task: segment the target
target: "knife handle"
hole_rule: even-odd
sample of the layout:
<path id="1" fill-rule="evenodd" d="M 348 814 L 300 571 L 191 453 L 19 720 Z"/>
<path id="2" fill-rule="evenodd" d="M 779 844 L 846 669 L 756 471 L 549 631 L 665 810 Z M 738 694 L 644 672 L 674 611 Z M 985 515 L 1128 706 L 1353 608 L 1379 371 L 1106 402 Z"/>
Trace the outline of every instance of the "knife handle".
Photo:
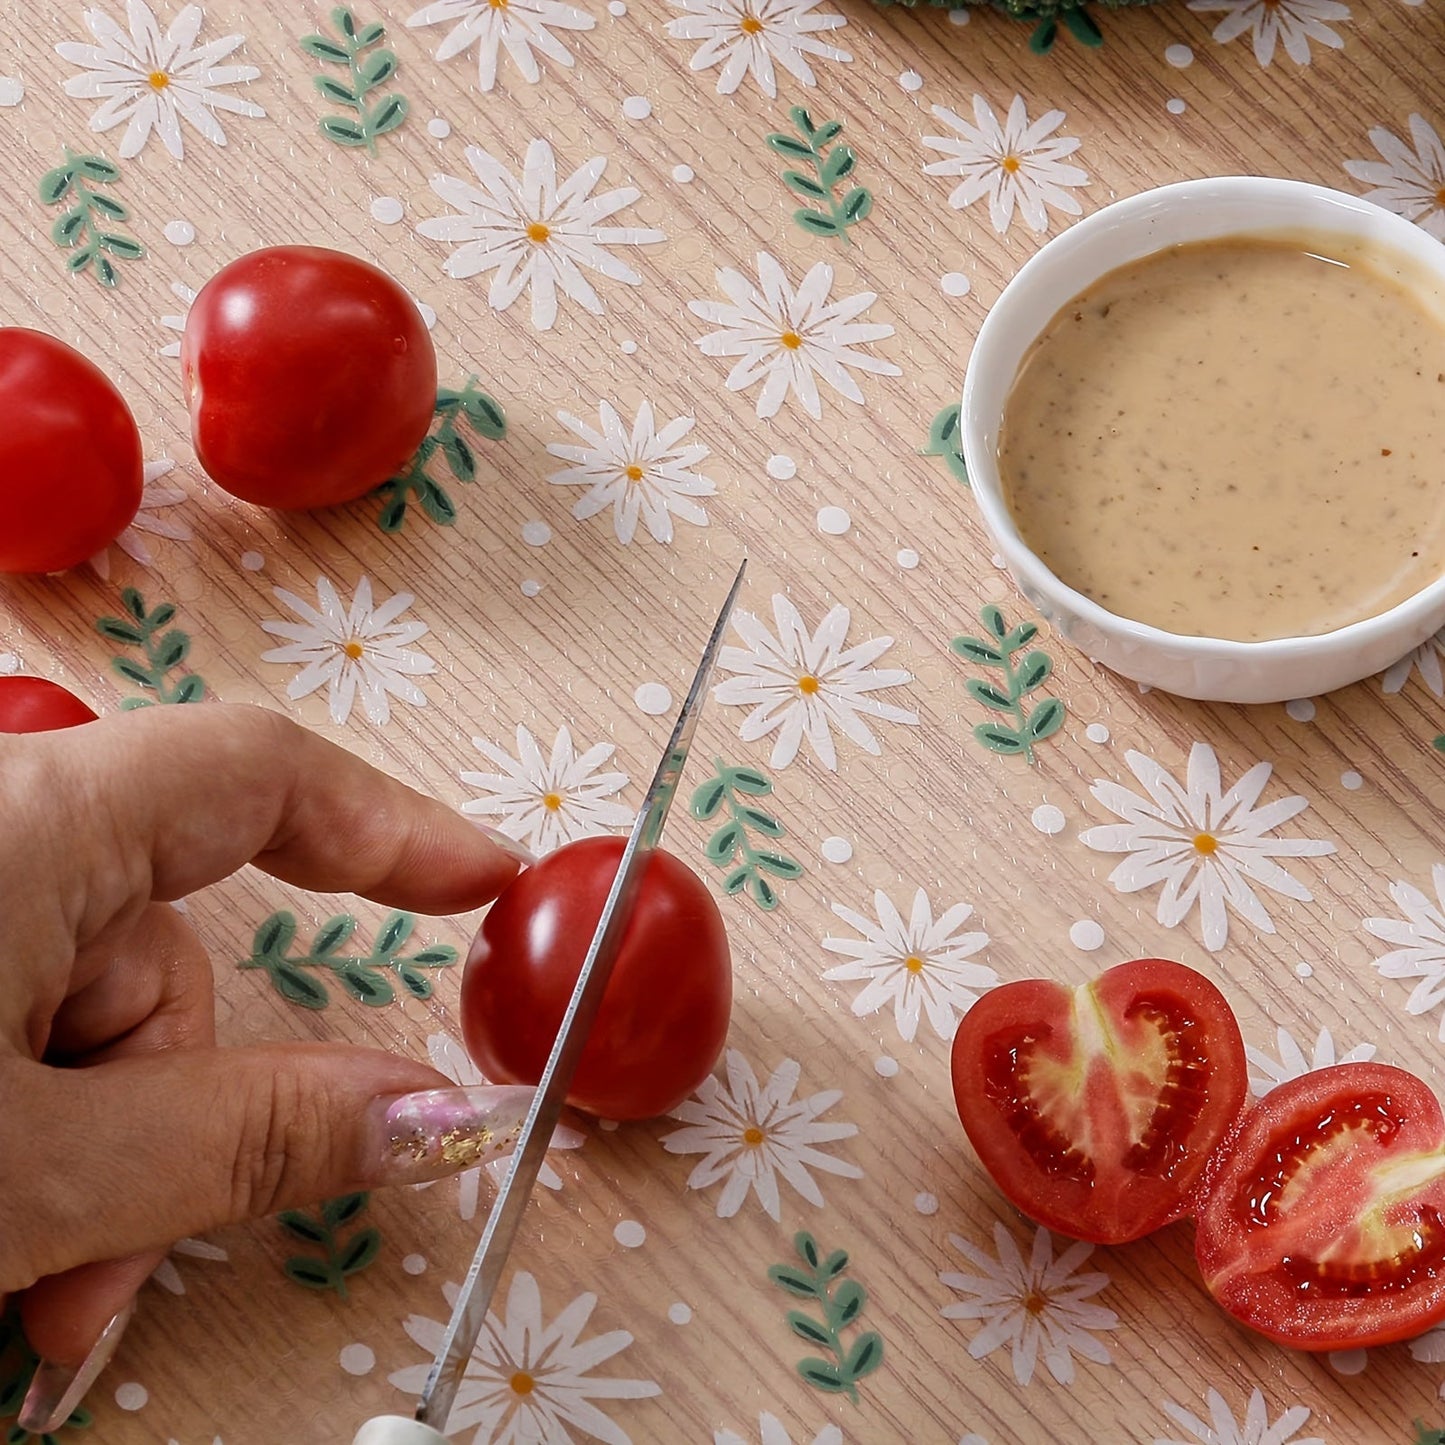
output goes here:
<path id="1" fill-rule="evenodd" d="M 353 1445 L 449 1445 L 447 1438 L 429 1426 L 409 1417 L 393 1416 L 374 1417 L 364 1424 L 354 1438 Z"/>

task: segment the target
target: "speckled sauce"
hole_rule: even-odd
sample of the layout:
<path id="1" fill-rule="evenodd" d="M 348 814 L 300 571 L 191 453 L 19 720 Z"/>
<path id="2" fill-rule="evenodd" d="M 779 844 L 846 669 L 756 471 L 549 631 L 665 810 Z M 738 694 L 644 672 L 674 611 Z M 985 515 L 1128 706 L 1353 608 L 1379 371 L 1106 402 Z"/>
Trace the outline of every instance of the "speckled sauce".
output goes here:
<path id="1" fill-rule="evenodd" d="M 1251 641 L 1325 632 L 1385 611 L 1439 577 L 1445 561 L 1445 325 L 1389 271 L 1330 237 L 1303 241 L 1235 239 L 1171 248 L 1112 272 L 1058 312 L 1027 355 L 1006 404 L 998 457 L 1005 498 L 1025 540 L 1060 579 L 1117 614 L 1177 633 Z"/>

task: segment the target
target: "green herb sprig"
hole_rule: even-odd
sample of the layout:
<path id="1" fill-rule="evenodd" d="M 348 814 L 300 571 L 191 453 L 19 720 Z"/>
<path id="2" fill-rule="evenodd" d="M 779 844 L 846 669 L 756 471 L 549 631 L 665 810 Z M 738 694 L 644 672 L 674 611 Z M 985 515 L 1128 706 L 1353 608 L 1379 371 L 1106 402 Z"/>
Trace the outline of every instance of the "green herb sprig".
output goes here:
<path id="1" fill-rule="evenodd" d="M 297 919 L 284 909 L 269 916 L 255 932 L 251 956 L 239 962 L 240 970 L 264 969 L 279 994 L 293 1004 L 316 1010 L 326 1008 L 331 997 L 323 983 L 303 970 L 328 970 L 347 994 L 369 1007 L 382 1007 L 396 1000 L 397 989 L 387 974 L 392 973 L 406 995 L 424 1000 L 431 996 L 434 984 L 428 971 L 452 965 L 459 957 L 451 945 L 435 944 L 406 955 L 401 950 L 415 928 L 415 915 L 395 911 L 385 919 L 369 952 L 341 952 L 356 930 L 359 921 L 351 914 L 338 914 L 321 925 L 306 951 L 290 953 L 297 936 Z"/>
<path id="2" fill-rule="evenodd" d="M 339 41 L 317 32 L 302 38 L 299 45 L 316 60 L 349 67 L 349 85 L 322 73 L 314 77 L 314 86 L 325 99 L 355 110 L 356 118 L 332 115 L 321 118 L 320 129 L 330 140 L 349 148 L 365 147 L 370 155 L 377 154 L 376 139 L 397 129 L 406 118 L 409 107 L 405 96 L 395 93 L 384 95 L 373 105 L 368 102 L 367 96 L 394 76 L 398 68 L 397 56 L 389 49 L 374 49 L 385 36 L 385 26 L 379 21 L 359 27 L 352 12 L 344 6 L 332 10 L 332 21 L 340 35 Z"/>
<path id="3" fill-rule="evenodd" d="M 401 474 L 384 482 L 374 494 L 384 502 L 377 519 L 380 529 L 391 534 L 403 529 L 410 499 L 414 497 L 426 515 L 438 525 L 451 526 L 456 522 L 457 508 L 450 494 L 428 473 L 429 462 L 440 451 L 454 479 L 468 484 L 476 479 L 477 464 L 473 446 L 458 428 L 464 420 L 479 437 L 498 441 L 506 436 L 507 425 L 504 410 L 494 398 L 476 388 L 476 377 L 470 377 L 461 389 L 440 388 L 434 410 L 441 424 L 425 438 Z"/>
<path id="4" fill-rule="evenodd" d="M 287 1210 L 277 1216 L 277 1222 L 293 1237 L 322 1250 L 322 1257 L 300 1255 L 287 1258 L 283 1267 L 288 1277 L 298 1284 L 317 1291 L 332 1291 L 343 1299 L 349 1298 L 347 1279 L 370 1266 L 380 1254 L 382 1237 L 378 1228 L 369 1225 L 342 1239 L 342 1232 L 365 1212 L 369 1204 L 369 1194 L 352 1193 L 324 1202 L 315 1216 L 300 1210 Z"/>
<path id="5" fill-rule="evenodd" d="M 884 1361 L 883 1339 L 875 1330 L 857 1334 L 848 1345 L 841 1340 L 843 1331 L 857 1324 L 867 1302 L 867 1291 L 855 1280 L 842 1277 L 850 1261 L 847 1252 L 835 1249 L 824 1257 L 811 1233 L 802 1230 L 794 1236 L 794 1245 L 803 1268 L 790 1264 L 771 1265 L 767 1272 L 770 1280 L 792 1296 L 817 1302 L 823 1312 L 821 1321 L 800 1310 L 790 1310 L 786 1316 L 789 1327 L 798 1338 L 833 1355 L 831 1361 L 813 1355 L 800 1360 L 795 1368 L 805 1382 L 826 1393 L 847 1394 L 854 1403 L 858 1402 L 857 1382 L 878 1369 Z"/>
<path id="6" fill-rule="evenodd" d="M 1014 659 L 1037 635 L 1039 627 L 1026 621 L 1010 629 L 997 605 L 984 606 L 980 615 L 990 635 L 986 638 L 967 636 L 953 638 L 951 650 L 970 661 L 1002 670 L 1002 686 L 985 679 L 970 678 L 964 683 L 970 695 L 985 706 L 1014 720 L 1012 725 L 995 720 L 979 723 L 973 729 L 975 737 L 987 748 L 1001 754 L 1024 754 L 1033 763 L 1035 744 L 1060 731 L 1066 714 L 1062 701 L 1048 697 L 1031 710 L 1024 706 L 1024 698 L 1037 690 L 1052 673 L 1052 660 L 1043 651 L 1029 651 L 1016 665 Z"/>
<path id="7" fill-rule="evenodd" d="M 75 155 L 67 147 L 64 164 L 47 172 L 39 183 L 39 197 L 46 205 L 58 205 L 67 200 L 72 204 L 55 220 L 50 232 L 53 242 L 71 252 L 65 265 L 72 274 L 88 270 L 100 284 L 112 288 L 120 285 L 121 275 L 114 261 L 140 259 L 146 254 L 143 244 L 115 228 L 132 219 L 127 205 L 101 188 L 111 186 L 121 179 L 120 167 L 98 155 Z"/>
<path id="8" fill-rule="evenodd" d="M 190 655 L 191 640 L 187 632 L 168 626 L 178 613 L 175 605 L 166 601 L 149 610 L 139 590 L 128 587 L 121 594 L 127 617 L 101 617 L 95 624 L 96 630 L 106 639 L 139 650 L 144 660 L 121 656 L 113 657 L 111 666 L 118 675 L 155 696 L 124 698 L 120 705 L 126 710 L 158 704 L 182 704 L 202 701 L 205 691 L 204 680 L 194 672 L 185 672 L 175 681 L 166 676 L 181 668 Z"/>
<path id="9" fill-rule="evenodd" d="M 714 760 L 715 775 L 695 790 L 689 807 L 694 817 L 707 822 L 726 810 L 726 819 L 710 838 L 703 850 L 710 861 L 729 870 L 723 882 L 724 891 L 731 896 L 744 890 L 761 909 L 773 910 L 781 900 L 770 877 L 785 880 L 801 877 L 803 869 L 797 861 L 776 849 L 754 847 L 749 833 L 771 840 L 781 839 L 787 830 L 772 815 L 746 799 L 766 796 L 772 792 L 772 781 L 754 768 L 730 766 L 718 757 Z"/>
<path id="10" fill-rule="evenodd" d="M 805 107 L 793 106 L 788 114 L 798 134 L 770 133 L 766 142 L 785 159 L 809 165 L 814 173 L 810 176 L 795 168 L 782 172 L 783 183 L 807 204 L 793 214 L 797 224 L 812 235 L 849 240 L 847 230 L 867 218 L 873 208 L 873 195 L 864 186 L 850 185 L 840 196 L 837 189 L 853 175 L 857 157 L 849 145 L 837 140 L 844 123 L 833 119 L 816 125 Z"/>

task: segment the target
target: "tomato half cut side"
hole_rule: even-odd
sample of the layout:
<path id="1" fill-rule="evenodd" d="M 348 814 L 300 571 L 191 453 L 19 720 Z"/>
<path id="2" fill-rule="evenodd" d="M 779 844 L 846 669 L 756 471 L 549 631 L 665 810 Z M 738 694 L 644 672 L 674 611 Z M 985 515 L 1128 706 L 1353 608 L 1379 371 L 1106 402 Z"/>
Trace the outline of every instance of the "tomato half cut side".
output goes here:
<path id="1" fill-rule="evenodd" d="M 964 1014 L 951 1051 L 955 1103 L 968 1137 L 997 1186 L 1024 1213 L 1055 1231 L 1089 1242 L 1115 1244 L 1137 1239 L 1186 1214 L 1205 1163 L 1240 1114 L 1246 1091 L 1245 1047 L 1224 995 L 1203 975 L 1171 960 L 1143 959 L 1120 964 L 1078 988 L 1047 980 L 1025 980 L 992 989 Z"/>
<path id="2" fill-rule="evenodd" d="M 1362 1348 L 1413 1337 L 1445 1316 L 1445 1119 L 1433 1091 L 1413 1074 L 1381 1063 L 1352 1063 L 1317 1070 L 1278 1086 L 1252 1109 L 1215 1165 L 1197 1219 L 1196 1256 L 1212 1296 L 1239 1321 L 1283 1344 L 1312 1351 Z"/>

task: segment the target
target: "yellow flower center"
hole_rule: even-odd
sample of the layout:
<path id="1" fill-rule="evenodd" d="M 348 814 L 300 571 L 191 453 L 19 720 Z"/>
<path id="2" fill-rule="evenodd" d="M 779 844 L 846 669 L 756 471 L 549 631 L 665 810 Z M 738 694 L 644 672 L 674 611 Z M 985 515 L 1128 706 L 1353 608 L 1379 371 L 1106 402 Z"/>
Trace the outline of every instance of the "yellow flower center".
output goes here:
<path id="1" fill-rule="evenodd" d="M 1217 852 L 1218 841 L 1212 834 L 1201 832 L 1194 837 L 1193 846 L 1197 853 L 1206 857 L 1213 856 Z"/>
<path id="2" fill-rule="evenodd" d="M 643 479 L 644 473 L 642 468 L 634 463 L 627 466 L 624 471 L 625 476 L 629 482 L 635 483 L 639 482 Z"/>
<path id="3" fill-rule="evenodd" d="M 1021 163 L 1019 158 L 1015 155 L 1011 153 L 1004 156 L 1000 163 L 1002 170 L 1011 175 L 1015 173 L 1020 169 Z"/>
<path id="4" fill-rule="evenodd" d="M 352 661 L 358 661 L 363 657 L 365 649 L 362 643 L 354 638 L 347 641 L 342 648 L 344 655 Z"/>
<path id="5" fill-rule="evenodd" d="M 563 800 L 562 796 L 558 793 L 554 791 L 545 794 L 542 799 L 543 805 L 545 809 L 551 812 L 556 812 L 560 810 L 562 806 Z"/>
<path id="6" fill-rule="evenodd" d="M 924 968 L 924 960 L 920 957 L 916 955 L 911 955 L 904 960 L 905 969 L 911 974 L 918 974 L 922 972 Z"/>
<path id="7" fill-rule="evenodd" d="M 511 1389 L 514 1394 L 525 1397 L 535 1389 L 535 1379 L 528 1371 L 518 1370 L 511 1377 L 509 1383 Z M 505 6 L 506 0 L 501 0 L 501 4 Z M 493 0 L 493 4 L 497 5 L 497 0 Z"/>
<path id="8" fill-rule="evenodd" d="M 527 225 L 526 232 L 529 239 L 539 245 L 547 242 L 551 233 L 549 227 L 540 221 L 536 221 Z"/>
<path id="9" fill-rule="evenodd" d="M 1435 194 L 1434 201 L 1436 206 L 1445 210 L 1445 186 L 1442 186 Z"/>
<path id="10" fill-rule="evenodd" d="M 743 33 L 749 36 L 754 36 L 762 32 L 764 28 L 762 21 L 751 13 L 745 13 L 739 23 L 739 27 Z"/>
<path id="11" fill-rule="evenodd" d="M 1043 1313 L 1048 1306 L 1049 1301 L 1047 1296 L 1037 1290 L 1031 1290 L 1024 1298 L 1022 1302 L 1024 1310 L 1031 1315 L 1037 1316 Z"/>
<path id="12" fill-rule="evenodd" d="M 743 1144 L 750 1148 L 756 1148 L 762 1145 L 766 1137 L 765 1132 L 756 1125 L 750 1125 L 744 1131 L 742 1136 Z"/>
<path id="13" fill-rule="evenodd" d="M 797 685 L 800 692 L 807 696 L 815 695 L 820 689 L 819 679 L 810 673 L 799 678 Z"/>
<path id="14" fill-rule="evenodd" d="M 148 76 L 148 84 L 157 92 L 165 90 L 171 83 L 169 75 L 165 72 L 157 70 Z"/>
<path id="15" fill-rule="evenodd" d="M 801 336 L 792 330 L 783 332 L 779 339 L 782 346 L 790 350 L 798 350 L 803 344 Z"/>

